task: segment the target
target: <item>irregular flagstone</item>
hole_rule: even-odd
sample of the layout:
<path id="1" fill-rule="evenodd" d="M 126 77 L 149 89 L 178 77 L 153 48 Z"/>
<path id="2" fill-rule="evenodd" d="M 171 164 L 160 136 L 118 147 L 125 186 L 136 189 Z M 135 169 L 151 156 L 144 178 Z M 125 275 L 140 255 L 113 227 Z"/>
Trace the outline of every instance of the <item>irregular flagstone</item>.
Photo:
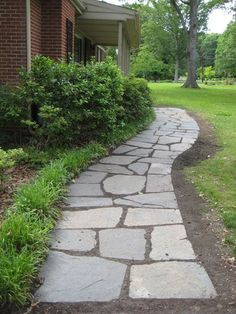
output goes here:
<path id="1" fill-rule="evenodd" d="M 112 199 L 107 197 L 68 197 L 66 200 L 67 208 L 77 208 L 88 207 L 107 206 L 113 205 Z"/>
<path id="2" fill-rule="evenodd" d="M 110 301 L 119 298 L 126 270 L 126 265 L 116 262 L 106 260 L 101 258 L 84 256 L 82 257 L 69 255 L 59 252 L 50 252 L 46 262 L 41 271 L 40 276 L 45 279 L 43 284 L 36 292 L 35 297 L 42 302 L 71 302 L 94 301 Z"/>
<path id="3" fill-rule="evenodd" d="M 147 157 L 145 158 L 141 158 L 140 157 L 139 162 L 149 163 L 153 164 L 154 163 L 156 163 L 171 164 L 172 166 L 173 162 L 173 159 L 171 158 L 163 158 Z"/>
<path id="4" fill-rule="evenodd" d="M 123 154 L 132 150 L 135 150 L 135 147 L 127 145 L 122 145 L 120 146 L 112 152 L 114 153 L 112 154 Z"/>
<path id="5" fill-rule="evenodd" d="M 84 252 L 92 250 L 96 245 L 96 232 L 91 230 L 74 230 L 58 229 L 53 231 L 52 235 L 51 244 L 51 248 L 55 249 L 71 251 L 82 251 Z"/>
<path id="6" fill-rule="evenodd" d="M 181 137 L 165 136 L 161 136 L 159 140 L 158 139 L 158 144 L 169 144 L 180 143 L 181 141 Z"/>
<path id="7" fill-rule="evenodd" d="M 216 292 L 206 272 L 202 266 L 196 263 L 190 262 L 177 262 L 174 261 L 170 262 L 162 262 L 145 265 L 136 265 L 131 267 L 131 280 L 129 294 L 130 298 L 142 298 L 171 299 L 169 298 L 178 299 L 182 298 L 185 299 L 203 299 L 216 297 Z"/>
<path id="8" fill-rule="evenodd" d="M 133 201 L 122 198 L 118 198 L 114 200 L 114 204 L 117 205 L 131 206 L 135 207 L 148 208 L 157 208 L 155 209 L 161 208 L 155 205 L 150 204 L 146 205 Z"/>
<path id="9" fill-rule="evenodd" d="M 143 135 L 139 135 L 135 137 L 131 140 L 138 141 L 140 141 L 146 143 L 150 143 L 154 144 L 157 143 L 158 139 L 158 136 L 149 136 Z"/>
<path id="10" fill-rule="evenodd" d="M 127 155 L 137 156 L 148 157 L 153 151 L 153 149 L 137 148 L 139 149 L 136 149 L 127 153 Z"/>
<path id="11" fill-rule="evenodd" d="M 90 166 L 89 169 L 92 170 L 99 171 L 103 171 L 108 173 L 117 174 L 133 174 L 133 172 L 122 166 L 116 165 L 115 165 L 97 164 L 96 165 Z"/>
<path id="12" fill-rule="evenodd" d="M 161 151 L 169 151 L 170 150 L 168 145 L 163 145 L 157 144 L 153 146 L 153 149 Z"/>
<path id="13" fill-rule="evenodd" d="M 126 216 L 124 224 L 127 226 L 142 226 L 170 224 L 173 224 L 182 223 L 182 218 L 179 210 L 171 209 L 163 209 L 143 208 L 129 208 Z"/>
<path id="14" fill-rule="evenodd" d="M 126 142 L 126 144 L 136 146 L 134 147 L 145 148 L 151 148 L 153 144 L 151 143 L 147 143 L 140 141 L 139 141 L 130 140 Z"/>
<path id="15" fill-rule="evenodd" d="M 163 151 L 155 150 L 153 154 L 153 157 L 161 158 L 165 158 L 170 159 L 168 158 L 174 159 L 176 158 L 177 154 L 172 151 Z M 173 160 L 172 161 L 173 163 Z"/>
<path id="16" fill-rule="evenodd" d="M 119 223 L 122 213 L 122 207 L 109 207 L 105 208 L 98 208 L 80 211 L 63 211 L 63 218 L 58 222 L 57 229 L 76 229 L 99 228 L 110 228 L 114 227 Z"/>
<path id="17" fill-rule="evenodd" d="M 99 241 L 100 251 L 101 255 L 105 257 L 127 259 L 144 260 L 145 253 L 145 249 L 146 241 L 144 237 L 145 235 L 145 230 L 141 229 L 131 229 L 122 228 L 118 229 L 113 229 L 103 230 L 99 232 Z"/>
<path id="18" fill-rule="evenodd" d="M 148 175 L 147 177 L 146 192 L 170 192 L 174 190 L 173 187 L 171 177 L 170 175 Z"/>
<path id="19" fill-rule="evenodd" d="M 172 144 L 170 149 L 172 150 L 170 151 L 174 151 L 183 152 L 189 149 L 192 145 L 187 143 L 182 143 L 178 144 Z"/>
<path id="20" fill-rule="evenodd" d="M 135 195 L 124 197 L 124 199 L 133 201 L 143 205 L 155 205 L 156 207 L 163 208 L 170 208 L 175 209 L 178 207 L 176 199 L 174 192 L 165 192 L 163 193 L 152 193 Z"/>
<path id="21" fill-rule="evenodd" d="M 128 170 L 129 169 L 140 175 L 144 175 L 148 169 L 149 167 L 149 165 L 148 164 L 136 162 L 137 163 L 133 163 L 128 166 Z"/>
<path id="22" fill-rule="evenodd" d="M 73 184 L 69 185 L 69 195 L 72 196 L 103 196 L 104 194 L 101 188 L 100 184 Z"/>
<path id="23" fill-rule="evenodd" d="M 192 248 L 192 246 L 189 240 L 188 241 L 184 225 L 173 225 L 171 226 L 165 226 L 155 227 L 151 235 L 152 249 L 150 256 L 153 260 L 164 260 L 179 259 L 186 260 L 191 259 L 195 259 L 196 257 Z"/>
<path id="24" fill-rule="evenodd" d="M 104 189 L 106 192 L 111 193 L 117 195 L 124 194 L 126 195 L 135 193 L 139 192 L 144 188 L 146 180 L 146 176 L 129 175 L 131 176 L 125 175 L 116 175 L 106 179 L 103 183 Z"/>
<path id="25" fill-rule="evenodd" d="M 148 172 L 150 174 L 155 174 L 166 175 L 171 173 L 171 168 L 170 164 L 168 167 L 166 164 L 156 163 L 152 163 Z"/>
<path id="26" fill-rule="evenodd" d="M 121 155 L 115 156 L 116 155 L 111 155 L 111 156 L 103 158 L 100 161 L 100 163 L 111 164 L 123 165 L 127 165 L 138 159 L 138 157 L 125 156 Z"/>
<path id="27" fill-rule="evenodd" d="M 93 184 L 100 183 L 107 175 L 107 173 L 105 172 L 87 171 L 86 171 L 82 173 L 75 182 L 77 183 L 90 184 L 90 183 Z"/>

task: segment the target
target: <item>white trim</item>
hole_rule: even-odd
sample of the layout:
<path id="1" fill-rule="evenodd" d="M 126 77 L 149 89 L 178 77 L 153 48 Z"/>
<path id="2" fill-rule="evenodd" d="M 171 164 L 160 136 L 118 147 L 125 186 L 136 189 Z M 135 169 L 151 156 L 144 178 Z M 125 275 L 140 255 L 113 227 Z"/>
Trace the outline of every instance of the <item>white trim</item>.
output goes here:
<path id="1" fill-rule="evenodd" d="M 70 0 L 79 13 L 82 14 L 86 9 L 86 8 L 81 1 L 77 0 Z"/>
<path id="2" fill-rule="evenodd" d="M 31 67 L 31 58 L 32 60 L 31 53 L 31 5 L 30 0 L 26 0 L 26 23 L 27 41 L 27 70 L 30 71 Z"/>

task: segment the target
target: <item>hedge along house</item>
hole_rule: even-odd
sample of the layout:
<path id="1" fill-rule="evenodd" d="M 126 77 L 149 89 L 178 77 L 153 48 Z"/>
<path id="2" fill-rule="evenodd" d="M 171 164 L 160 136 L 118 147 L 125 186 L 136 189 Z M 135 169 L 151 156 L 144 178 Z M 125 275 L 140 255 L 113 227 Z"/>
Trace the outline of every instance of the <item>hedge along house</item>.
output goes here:
<path id="1" fill-rule="evenodd" d="M 118 64 L 125 75 L 129 70 L 129 63 L 130 47 L 138 47 L 140 34 L 139 23 L 139 18 L 136 11 L 126 8 L 95 0 L 0 0 L 0 84 L 16 84 L 18 79 L 18 72 L 20 67 L 26 67 L 30 69 L 33 57 L 39 54 L 66 61 L 73 57 L 75 61 L 86 63 L 93 55 L 98 62 L 104 58 L 104 51 L 103 46 L 114 46 L 118 47 Z"/>

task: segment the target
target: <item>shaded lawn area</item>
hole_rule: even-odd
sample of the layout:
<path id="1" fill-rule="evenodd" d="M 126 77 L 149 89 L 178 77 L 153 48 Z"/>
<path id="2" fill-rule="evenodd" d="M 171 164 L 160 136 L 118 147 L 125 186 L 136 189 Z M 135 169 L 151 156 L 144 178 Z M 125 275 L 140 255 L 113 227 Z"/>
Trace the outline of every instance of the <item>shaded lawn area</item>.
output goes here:
<path id="1" fill-rule="evenodd" d="M 221 148 L 214 157 L 201 162 L 196 166 L 192 167 L 186 171 L 187 175 L 191 178 L 199 192 L 210 201 L 211 208 L 217 209 L 222 216 L 225 224 L 230 230 L 229 234 L 225 240 L 232 245 L 234 255 L 236 255 L 236 86 L 208 86 L 202 85 L 200 90 L 192 90 L 180 88 L 181 84 L 165 83 L 150 83 L 149 86 L 151 88 L 153 100 L 155 105 L 165 105 L 181 107 L 197 113 L 201 116 L 206 119 L 214 126 L 217 138 L 218 144 Z"/>

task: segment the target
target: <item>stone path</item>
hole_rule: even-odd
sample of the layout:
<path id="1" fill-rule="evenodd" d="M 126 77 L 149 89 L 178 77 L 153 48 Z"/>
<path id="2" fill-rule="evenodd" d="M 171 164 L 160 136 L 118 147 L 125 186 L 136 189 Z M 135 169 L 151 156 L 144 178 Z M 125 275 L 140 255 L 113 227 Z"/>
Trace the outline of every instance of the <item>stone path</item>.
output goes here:
<path id="1" fill-rule="evenodd" d="M 63 219 L 59 221 L 57 227 L 54 232 L 50 252 L 47 260 L 41 271 L 41 277 L 45 280 L 34 296 L 43 302 L 75 302 L 110 301 L 124 297 L 134 299 L 155 299 L 185 298 L 204 299 L 216 297 L 216 292 L 210 279 L 202 265 L 197 261 L 191 244 L 187 237 L 185 229 L 175 195 L 171 177 L 171 168 L 175 158 L 180 154 L 191 147 L 198 136 L 199 128 L 197 124 L 184 110 L 171 108 L 157 109 L 157 119 L 146 130 L 117 148 L 110 156 L 104 158 L 84 172 L 69 187 L 69 196 L 67 200 L 67 206 L 63 212 Z"/>

